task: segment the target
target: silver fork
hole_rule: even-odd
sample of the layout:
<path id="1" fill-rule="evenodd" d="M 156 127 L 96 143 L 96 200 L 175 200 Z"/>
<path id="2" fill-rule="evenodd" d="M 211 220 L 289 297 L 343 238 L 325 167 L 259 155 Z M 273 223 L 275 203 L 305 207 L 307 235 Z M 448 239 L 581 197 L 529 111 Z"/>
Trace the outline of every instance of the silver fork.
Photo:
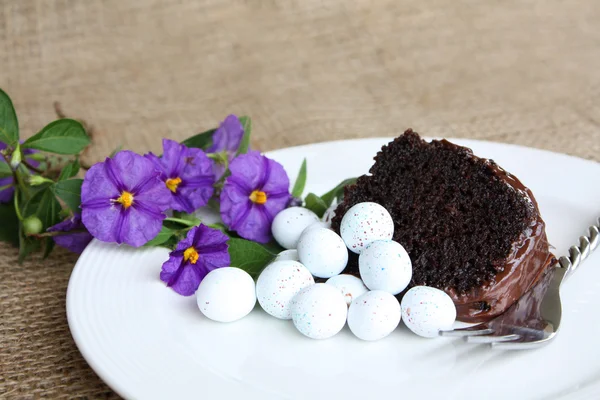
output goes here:
<path id="1" fill-rule="evenodd" d="M 504 313 L 490 321 L 468 328 L 440 332 L 441 336 L 465 337 L 468 343 L 486 343 L 497 349 L 516 350 L 537 348 L 548 343 L 556 337 L 560 326 L 562 310 L 560 296 L 560 286 L 600 244 L 600 217 L 596 224 L 589 227 L 589 235 L 580 237 L 578 246 L 572 246 L 569 250 L 569 256 L 561 256 L 556 266 L 547 272 L 540 282 Z"/>

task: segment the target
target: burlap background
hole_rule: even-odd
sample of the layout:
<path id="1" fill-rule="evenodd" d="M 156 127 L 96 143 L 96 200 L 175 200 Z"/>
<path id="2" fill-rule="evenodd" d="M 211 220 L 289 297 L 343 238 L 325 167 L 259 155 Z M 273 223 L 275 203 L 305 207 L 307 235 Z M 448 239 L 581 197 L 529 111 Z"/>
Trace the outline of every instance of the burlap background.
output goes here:
<path id="1" fill-rule="evenodd" d="M 269 149 L 332 139 L 392 135 L 410 126 L 427 135 L 468 137 L 528 145 L 600 160 L 600 2 L 596 0 L 562 1 L 555 0 L 319 1 L 194 1 L 190 0 L 136 1 L 0 0 L 0 84 L 15 100 L 23 135 L 31 135 L 53 118 L 52 101 L 59 100 L 68 115 L 86 119 L 96 127 L 96 143 L 89 160 L 98 160 L 120 144 L 139 151 L 158 150 L 163 136 L 181 139 L 203 128 L 212 127 L 229 112 L 249 114 L 254 120 L 254 146 Z M 46 262 L 36 257 L 18 267 L 15 250 L 0 244 L 0 397 L 113 397 L 111 390 L 96 377 L 77 351 L 69 333 L 65 313 L 65 290 L 76 257 L 59 251 Z"/>

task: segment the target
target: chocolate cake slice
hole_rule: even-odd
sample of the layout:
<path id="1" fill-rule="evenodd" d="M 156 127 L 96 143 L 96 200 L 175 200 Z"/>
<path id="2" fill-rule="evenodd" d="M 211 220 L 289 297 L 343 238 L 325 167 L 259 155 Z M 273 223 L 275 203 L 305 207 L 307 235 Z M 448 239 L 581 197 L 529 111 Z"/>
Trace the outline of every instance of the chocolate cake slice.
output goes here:
<path id="1" fill-rule="evenodd" d="M 355 184 L 346 188 L 343 202 L 338 206 L 332 224 L 338 233 L 342 217 L 351 206 L 366 201 L 379 203 L 389 211 L 394 221 L 395 230 L 393 239 L 403 245 L 411 257 L 413 268 L 412 280 L 409 286 L 426 285 L 444 290 L 455 301 L 459 321 L 479 322 L 488 320 L 502 313 L 532 287 L 555 260 L 549 250 L 544 223 L 533 195 L 520 181 L 492 161 L 474 156 L 470 149 L 453 144 L 445 140 L 426 142 L 410 129 L 383 148 L 375 157 L 375 162 L 368 175 L 361 176 Z M 358 276 L 357 257 L 353 256 L 345 272 Z"/>

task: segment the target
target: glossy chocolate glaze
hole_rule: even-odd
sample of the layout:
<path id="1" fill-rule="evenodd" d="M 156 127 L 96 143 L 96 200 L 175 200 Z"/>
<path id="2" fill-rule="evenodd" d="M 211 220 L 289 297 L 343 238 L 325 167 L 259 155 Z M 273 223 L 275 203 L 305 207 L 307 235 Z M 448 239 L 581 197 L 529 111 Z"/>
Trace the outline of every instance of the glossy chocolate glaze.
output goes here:
<path id="1" fill-rule="evenodd" d="M 515 177 L 490 160 L 486 160 L 494 175 L 518 192 L 529 201 L 535 209 L 535 217 L 528 228 L 512 246 L 511 250 L 500 272 L 490 281 L 463 294 L 459 294 L 451 288 L 444 289 L 452 298 L 457 308 L 457 319 L 466 322 L 484 322 L 501 314 L 512 305 L 537 283 L 547 269 L 557 261 L 549 250 L 549 245 L 545 231 L 545 224 L 541 217 L 537 203 L 531 191 L 527 188 Z M 446 141 L 448 145 L 457 146 Z"/>

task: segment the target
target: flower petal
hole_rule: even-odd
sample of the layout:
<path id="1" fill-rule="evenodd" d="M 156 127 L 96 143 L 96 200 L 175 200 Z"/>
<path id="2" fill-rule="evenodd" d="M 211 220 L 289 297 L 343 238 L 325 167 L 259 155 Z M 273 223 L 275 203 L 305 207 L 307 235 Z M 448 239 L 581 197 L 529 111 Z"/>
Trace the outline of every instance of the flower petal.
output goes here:
<path id="1" fill-rule="evenodd" d="M 289 200 L 289 188 L 290 184 L 288 176 L 285 170 L 281 164 L 271 159 L 267 159 L 268 161 L 269 177 L 264 183 L 261 189 L 268 194 L 277 194 L 284 193 L 288 194 L 287 200 Z"/>
<path id="2" fill-rule="evenodd" d="M 235 230 L 243 238 L 261 243 L 268 243 L 271 239 L 271 225 L 272 221 L 262 209 L 265 206 L 253 204 L 250 208 L 250 210 L 246 217 L 237 224 Z"/>
<path id="3" fill-rule="evenodd" d="M 230 183 L 229 178 L 222 190 L 220 197 L 220 211 L 223 222 L 232 229 L 235 230 L 241 219 L 245 218 L 244 215 L 248 213 L 252 203 L 249 199 L 249 194 L 241 190 L 238 185 Z"/>
<path id="4" fill-rule="evenodd" d="M 159 172 L 151 161 L 131 151 L 124 150 L 119 152 L 113 157 L 111 165 L 116 174 L 123 183 L 125 190 L 131 190 L 142 182 L 146 182 L 150 176 L 157 176 Z"/>
<path id="5" fill-rule="evenodd" d="M 250 192 L 258 188 L 263 179 L 265 171 L 264 169 L 265 165 L 263 161 L 263 157 L 257 152 L 251 152 L 240 156 L 239 156 L 232 161 L 230 165 L 231 176 L 226 179 L 229 181 L 233 181 L 240 186 L 246 189 Z"/>
<path id="6" fill-rule="evenodd" d="M 191 264 L 183 262 L 183 257 L 174 257 L 172 256 L 163 264 L 160 279 L 165 282 L 178 293 L 185 296 L 189 296 L 195 293 L 203 277 L 199 272 L 201 272 Z"/>
<path id="7" fill-rule="evenodd" d="M 208 151 L 212 153 L 224 151 L 231 152 L 236 152 L 238 149 L 244 134 L 244 129 L 238 117 L 232 114 L 226 117 L 224 121 L 220 125 L 213 135 L 213 144 Z"/>
<path id="8" fill-rule="evenodd" d="M 10 186 L 2 190 L 0 190 L 0 203 L 6 203 L 11 201 L 13 196 L 14 191 L 14 187 Z M 0 178 L 0 187 L 8 186 L 13 184 L 13 178 L 10 176 L 4 178 Z"/>
<path id="9" fill-rule="evenodd" d="M 84 179 L 81 190 L 82 208 L 84 208 L 87 202 L 96 201 L 98 200 L 105 201 L 107 206 L 110 206 L 110 199 L 115 199 L 119 197 L 120 193 L 112 179 L 108 174 L 104 163 L 97 163 L 90 168 L 87 172 Z"/>
<path id="10" fill-rule="evenodd" d="M 121 218 L 120 214 L 122 209 L 120 205 L 112 205 L 108 199 L 104 208 L 96 207 L 85 207 L 82 203 L 82 219 L 83 223 L 93 237 L 105 242 L 117 242 L 116 233 L 114 227 L 117 221 Z"/>
<path id="11" fill-rule="evenodd" d="M 164 153 L 161 160 L 164 166 L 168 178 L 180 177 L 186 164 L 186 155 L 188 148 L 175 141 L 167 139 L 163 139 L 163 149 Z"/>

